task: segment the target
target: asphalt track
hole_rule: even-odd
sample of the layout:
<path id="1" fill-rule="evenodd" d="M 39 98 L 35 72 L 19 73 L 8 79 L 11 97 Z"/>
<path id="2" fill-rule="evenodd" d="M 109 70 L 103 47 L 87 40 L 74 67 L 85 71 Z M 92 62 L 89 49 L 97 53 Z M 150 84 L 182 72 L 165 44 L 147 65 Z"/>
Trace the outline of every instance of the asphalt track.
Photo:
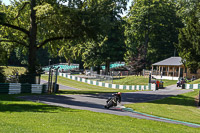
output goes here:
<path id="1" fill-rule="evenodd" d="M 164 98 L 167 97 L 173 96 L 191 91 L 193 90 L 180 90 L 175 87 L 176 86 L 171 86 L 167 88 L 162 90 L 154 91 L 142 91 L 126 93 L 122 93 L 122 100 L 121 104 L 116 107 L 108 109 L 105 109 L 104 106 L 108 97 L 110 97 L 113 95 L 106 93 L 108 94 L 91 94 L 71 95 L 47 95 L 27 96 L 22 96 L 19 98 L 36 102 L 40 101 L 39 102 L 51 105 L 61 106 L 63 107 L 76 109 L 93 111 L 94 112 L 98 112 L 111 114 L 123 116 L 128 116 L 136 118 L 143 119 L 158 121 L 177 124 L 180 124 L 192 127 L 200 127 L 200 125 L 178 121 L 174 121 L 169 119 L 161 118 L 148 115 L 137 112 L 131 111 L 126 109 L 125 110 L 123 105 L 126 104 L 133 103 L 146 102 Z M 64 89 L 77 89 L 75 88 L 67 87 Z"/>

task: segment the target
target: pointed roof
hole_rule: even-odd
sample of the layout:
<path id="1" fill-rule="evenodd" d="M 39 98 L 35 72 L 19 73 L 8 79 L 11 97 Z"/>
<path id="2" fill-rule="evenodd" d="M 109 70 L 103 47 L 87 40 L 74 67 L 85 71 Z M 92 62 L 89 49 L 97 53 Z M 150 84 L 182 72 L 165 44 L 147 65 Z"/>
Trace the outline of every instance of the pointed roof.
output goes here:
<path id="1" fill-rule="evenodd" d="M 169 58 L 168 58 L 159 62 L 152 64 L 153 65 L 162 66 L 160 65 L 167 66 L 180 66 L 184 64 L 181 62 L 182 58 L 180 57 L 171 57 Z"/>

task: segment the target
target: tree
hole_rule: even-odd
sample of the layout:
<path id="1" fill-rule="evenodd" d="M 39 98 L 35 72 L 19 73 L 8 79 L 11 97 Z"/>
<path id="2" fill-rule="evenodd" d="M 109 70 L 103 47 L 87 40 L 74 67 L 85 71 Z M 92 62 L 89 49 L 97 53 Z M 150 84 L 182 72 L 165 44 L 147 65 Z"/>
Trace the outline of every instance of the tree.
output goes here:
<path id="1" fill-rule="evenodd" d="M 191 1 L 180 1 L 180 6 L 179 15 L 183 18 L 184 28 L 180 29 L 179 39 L 179 43 L 176 45 L 179 53 L 179 56 L 182 57 L 183 60 L 188 68 L 190 68 L 191 72 L 196 73 L 197 69 L 200 68 L 200 4 L 198 0 L 195 0 Z"/>
<path id="2" fill-rule="evenodd" d="M 107 25 L 110 25 L 111 27 L 107 32 L 103 34 L 99 34 L 96 39 L 97 40 L 89 40 L 85 43 L 80 45 L 81 44 L 75 45 L 77 44 L 69 45 L 67 49 L 64 45 L 61 49 L 61 53 L 68 59 L 66 60 L 78 59 L 82 58 L 82 60 L 84 63 L 84 67 L 92 67 L 97 66 L 98 68 L 98 73 L 100 69 L 100 65 L 105 64 L 106 64 L 106 75 L 109 71 L 110 62 L 123 60 L 123 56 L 125 52 L 124 35 L 124 28 L 123 26 L 124 22 L 121 17 L 120 14 L 124 10 L 126 10 L 127 0 L 107 0 L 105 5 L 113 5 L 113 8 L 107 13 L 110 15 L 103 17 L 107 20 Z"/>
<path id="3" fill-rule="evenodd" d="M 0 65 L 4 65 L 7 58 L 7 55 L 5 49 L 2 45 L 0 41 Z M 4 21 L 5 19 L 5 13 L 4 15 L 1 11 L 0 14 L 0 21 Z M 0 0 L 0 6 L 2 3 L 2 1 Z M 2 33 L 1 29 L 0 31 L 0 35 Z M 1 74 L 1 70 L 0 72 Z"/>
<path id="4" fill-rule="evenodd" d="M 42 48 L 46 46 L 51 47 L 55 52 L 59 46 L 58 44 L 73 42 L 79 43 L 87 40 L 88 39 L 95 39 L 98 34 L 105 32 L 110 28 L 110 24 L 109 26 L 106 19 L 109 14 L 107 12 L 114 7 L 111 5 L 106 5 L 107 0 L 86 0 L 82 1 L 78 0 L 31 0 L 26 1 L 20 0 L 18 1 L 13 1 L 11 5 L 7 7 L 2 5 L 0 11 L 6 15 L 5 21 L 0 21 L 1 28 L 2 32 L 0 38 L 2 43 L 6 45 L 11 44 L 15 46 L 15 47 L 22 46 L 26 49 L 23 51 L 28 53 L 28 69 L 29 73 L 36 73 L 37 51 Z M 62 4 L 63 2 L 67 2 L 67 4 Z"/>
<path id="5" fill-rule="evenodd" d="M 123 12 L 122 11 L 122 10 L 126 10 L 127 0 L 123 1 L 114 0 L 110 0 L 110 2 L 116 5 L 114 9 L 110 11 L 109 22 L 107 22 L 113 25 L 113 26 L 107 33 L 103 35 L 98 37 L 98 41 L 94 42 L 90 42 L 86 49 L 87 49 L 83 54 L 83 61 L 85 66 L 89 67 L 96 66 L 98 67 L 98 72 L 100 69 L 100 65 L 104 64 L 102 63 L 106 64 L 106 67 L 105 74 L 108 74 L 110 67 L 110 62 L 118 61 L 122 61 L 125 52 L 124 35 L 124 29 L 123 24 L 125 23 L 122 19 L 122 17 L 118 14 Z"/>
<path id="6" fill-rule="evenodd" d="M 173 1 L 165 0 L 134 0 L 131 7 L 130 12 L 126 18 L 127 24 L 125 34 L 126 38 L 127 36 L 126 43 L 127 49 L 126 58 L 126 62 L 130 61 L 132 57 L 136 57 L 140 55 L 138 49 L 141 49 L 143 47 L 144 54 L 142 58 L 144 65 L 141 66 L 144 68 L 149 68 L 152 63 L 159 61 L 168 57 L 173 56 L 175 47 L 174 46 L 175 43 L 178 43 L 178 28 L 182 26 L 182 24 L 180 20 L 181 19 L 177 17 L 176 12 L 176 5 Z M 136 63 L 131 63 L 134 64 Z"/>
<path id="7" fill-rule="evenodd" d="M 101 37 L 99 37 L 99 41 L 93 42 L 89 42 L 89 44 L 85 45 L 86 47 L 85 51 L 83 53 L 83 58 L 84 66 L 86 67 L 90 67 L 97 66 L 98 68 L 98 72 L 100 69 L 100 65 L 105 64 L 106 64 L 105 74 L 107 75 L 109 71 L 110 67 L 110 62 L 121 61 L 123 60 L 124 55 L 125 51 L 124 34 L 123 22 L 122 20 L 118 20 L 118 22 L 114 22 L 115 24 L 114 28 L 110 30 L 107 34 L 105 38 Z"/>

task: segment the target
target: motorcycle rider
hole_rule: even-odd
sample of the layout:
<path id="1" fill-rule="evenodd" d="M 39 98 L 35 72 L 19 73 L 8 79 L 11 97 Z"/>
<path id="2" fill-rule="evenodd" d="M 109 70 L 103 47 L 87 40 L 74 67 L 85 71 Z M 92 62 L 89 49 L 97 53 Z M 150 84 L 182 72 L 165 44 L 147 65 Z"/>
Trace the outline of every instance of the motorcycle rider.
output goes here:
<path id="1" fill-rule="evenodd" d="M 117 106 L 117 102 L 121 103 L 121 92 L 117 92 L 119 93 L 111 94 L 115 97 L 110 98 L 106 101 L 107 105 L 103 106 L 108 109 L 113 106 Z"/>
<path id="2" fill-rule="evenodd" d="M 116 100 L 120 103 L 121 103 L 121 92 L 117 92 L 119 93 L 115 93 L 114 96 L 116 96 Z"/>

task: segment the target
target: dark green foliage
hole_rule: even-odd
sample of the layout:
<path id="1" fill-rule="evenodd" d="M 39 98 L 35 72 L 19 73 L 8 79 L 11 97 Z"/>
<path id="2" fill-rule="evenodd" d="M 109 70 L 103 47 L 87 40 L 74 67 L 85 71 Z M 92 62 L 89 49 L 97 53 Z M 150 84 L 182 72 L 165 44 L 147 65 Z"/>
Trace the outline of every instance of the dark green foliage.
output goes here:
<path id="1" fill-rule="evenodd" d="M 183 21 L 185 25 L 185 27 L 181 29 L 180 30 L 179 38 L 179 42 L 177 45 L 177 47 L 180 57 L 182 57 L 183 61 L 184 61 L 186 66 L 190 69 L 192 73 L 196 73 L 196 71 L 199 67 L 200 69 L 200 4 L 198 1 L 194 1 L 189 5 L 189 7 L 187 2 L 184 3 L 182 10 L 182 14 L 179 15 L 182 15 L 184 17 Z"/>
<path id="2" fill-rule="evenodd" d="M 141 72 L 143 68 L 145 68 L 146 61 L 145 58 L 145 53 L 144 46 L 142 46 L 136 50 L 138 51 L 137 54 L 137 55 L 130 57 L 129 60 L 128 65 L 130 69 L 130 71 L 135 72 L 136 72 L 138 75 L 140 71 Z"/>
<path id="3" fill-rule="evenodd" d="M 113 26 L 110 22 L 110 16 L 113 15 L 109 13 L 114 9 L 119 12 L 121 12 L 123 7 L 126 5 L 126 0 L 121 1 L 105 0 L 96 0 L 80 1 L 76 0 L 68 1 L 62 1 L 63 2 L 68 2 L 66 5 L 62 4 L 61 1 L 54 1 L 46 0 L 41 1 L 35 0 L 30 0 L 26 1 L 14 1 L 9 7 L 1 6 L 0 11 L 6 14 L 6 21 L 0 21 L 2 33 L 0 35 L 1 41 L 5 45 L 9 45 L 17 47 L 23 47 L 23 53 L 28 53 L 28 69 L 29 73 L 35 73 L 36 71 L 38 50 L 46 46 L 53 50 L 51 51 L 57 54 L 61 44 L 80 44 L 84 43 L 89 40 L 95 40 L 101 34 L 105 35 Z"/>
<path id="4" fill-rule="evenodd" d="M 112 3 L 115 4 L 115 8 L 114 8 L 109 12 L 110 16 L 107 16 L 108 23 L 107 24 L 112 26 L 105 34 L 101 34 L 97 39 L 97 40 L 93 42 L 88 42 L 90 43 L 86 44 L 86 49 L 83 53 L 83 58 L 84 66 L 86 67 L 97 66 L 98 71 L 99 70 L 99 66 L 103 64 L 107 65 L 106 66 L 106 73 L 104 74 L 108 74 L 109 70 L 110 62 L 121 61 L 122 61 L 124 56 L 125 50 L 125 46 L 124 39 L 125 41 L 124 32 L 125 28 L 124 30 L 123 24 L 125 23 L 122 19 L 122 17 L 118 14 L 121 13 L 122 9 L 126 10 L 126 8 L 125 6 L 127 1 L 115 1 L 111 0 L 107 2 L 110 4 Z"/>
<path id="5" fill-rule="evenodd" d="M 182 26 L 182 24 L 180 20 L 181 19 L 176 16 L 176 7 L 175 3 L 167 0 L 159 0 L 155 1 L 147 0 L 137 0 L 137 2 L 135 1 L 126 20 L 128 24 L 126 28 L 125 34 L 127 38 L 126 40 L 127 50 L 126 58 L 127 62 L 133 57 L 137 58 L 138 54 L 138 49 L 142 47 L 143 47 L 144 51 L 143 55 L 145 65 L 144 65 L 147 69 L 153 63 L 167 58 L 174 55 L 174 49 L 175 51 L 174 44 L 179 42 L 178 41 L 178 28 Z"/>
<path id="6" fill-rule="evenodd" d="M 125 50 L 124 37 L 123 32 L 124 34 L 124 28 L 122 27 L 123 21 L 116 20 L 111 23 L 114 23 L 115 25 L 106 35 L 106 39 L 102 40 L 100 37 L 99 42 L 95 42 L 87 44 L 86 46 L 87 48 L 83 54 L 83 58 L 84 66 L 87 67 L 102 65 L 104 63 L 108 65 L 109 67 L 110 63 L 110 62 L 121 61 L 122 61 L 124 56 Z M 109 71 L 108 69 L 107 72 Z"/>

